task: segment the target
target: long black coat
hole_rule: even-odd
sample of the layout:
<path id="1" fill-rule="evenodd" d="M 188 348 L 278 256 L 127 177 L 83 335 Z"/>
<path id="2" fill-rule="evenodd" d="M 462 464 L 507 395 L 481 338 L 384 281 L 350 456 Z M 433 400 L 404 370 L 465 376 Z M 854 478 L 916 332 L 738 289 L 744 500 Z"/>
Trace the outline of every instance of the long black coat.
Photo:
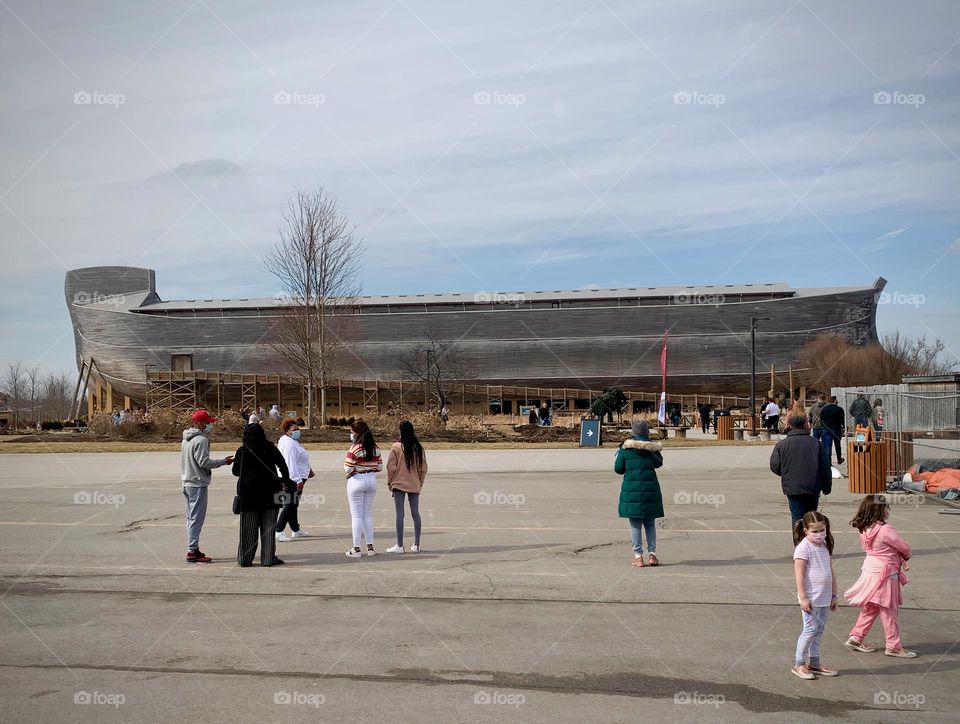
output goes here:
<path id="1" fill-rule="evenodd" d="M 277 509 L 282 506 L 282 498 L 279 494 L 288 487 L 289 471 L 282 455 L 276 446 L 267 440 L 263 431 L 259 424 L 245 425 L 243 436 L 243 445 L 237 450 L 232 467 L 233 474 L 238 477 L 237 492 L 240 502 L 240 510 L 246 512 L 257 512 L 271 508 Z"/>

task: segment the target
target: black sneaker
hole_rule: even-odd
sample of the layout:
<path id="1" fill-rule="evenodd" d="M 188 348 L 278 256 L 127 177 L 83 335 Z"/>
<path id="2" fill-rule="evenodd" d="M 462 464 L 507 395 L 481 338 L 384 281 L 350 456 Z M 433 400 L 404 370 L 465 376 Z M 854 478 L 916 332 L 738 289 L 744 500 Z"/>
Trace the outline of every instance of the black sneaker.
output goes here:
<path id="1" fill-rule="evenodd" d="M 275 557 L 270 565 L 281 565 L 285 563 L 285 561 L 281 559 Z"/>

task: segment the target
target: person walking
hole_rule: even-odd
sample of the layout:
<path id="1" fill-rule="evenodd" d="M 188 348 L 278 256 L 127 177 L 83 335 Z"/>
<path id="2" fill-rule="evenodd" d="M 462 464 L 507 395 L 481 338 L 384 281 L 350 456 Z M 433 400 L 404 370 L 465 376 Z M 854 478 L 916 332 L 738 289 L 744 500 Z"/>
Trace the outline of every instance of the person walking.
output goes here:
<path id="1" fill-rule="evenodd" d="M 281 434 L 277 446 L 283 457 L 289 471 L 289 487 L 286 492 L 282 509 L 276 521 L 276 540 L 282 542 L 309 536 L 309 532 L 301 528 L 298 517 L 298 507 L 306 480 L 315 476 L 309 463 L 309 454 L 300 442 L 300 428 L 295 420 L 288 418 L 281 425 Z M 288 535 L 284 530 L 288 523 L 292 534 Z"/>
<path id="2" fill-rule="evenodd" d="M 821 442 L 827 454 L 828 463 L 831 456 L 831 445 L 836 449 L 837 464 L 842 464 L 844 460 L 841 448 L 841 442 L 845 427 L 845 415 L 843 409 L 838 405 L 836 396 L 830 396 L 829 401 L 820 411 L 820 420 L 823 431 Z"/>
<path id="3" fill-rule="evenodd" d="M 849 412 L 854 421 L 855 426 L 864 427 L 868 425 L 872 409 L 869 402 L 864 394 L 858 394 L 856 398 L 849 408 Z"/>
<path id="4" fill-rule="evenodd" d="M 915 658 L 918 653 L 904 649 L 901 639 L 898 618 L 899 607 L 902 603 L 902 586 L 908 583 L 905 573 L 912 554 L 911 547 L 887 521 L 891 511 L 884 495 L 874 494 L 863 498 L 851 525 L 859 530 L 861 547 L 866 555 L 860 578 L 843 594 L 850 605 L 861 607 L 861 612 L 845 644 L 849 648 L 867 654 L 877 650 L 865 644 L 865 639 L 878 616 L 881 620 L 886 638 L 885 655 L 900 658 Z"/>
<path id="5" fill-rule="evenodd" d="M 780 476 L 783 494 L 787 497 L 791 516 L 791 530 L 808 512 L 817 511 L 820 494 L 829 495 L 832 489 L 832 473 L 828 459 L 818 442 L 811 437 L 805 416 L 794 416 L 788 419 L 789 427 L 785 437 L 776 444 L 770 457 L 770 469 L 776 475 Z"/>
<path id="6" fill-rule="evenodd" d="M 881 434 L 885 425 L 885 413 L 881 398 L 874 399 L 871 415 L 871 423 L 876 433 L 875 437 L 878 442 L 881 438 Z"/>
<path id="7" fill-rule="evenodd" d="M 185 503 L 187 550 L 186 563 L 209 563 L 212 559 L 204 554 L 199 547 L 200 534 L 205 520 L 208 498 L 208 489 L 214 469 L 233 462 L 233 455 L 219 459 L 210 457 L 210 445 L 208 437 L 216 420 L 206 409 L 197 409 L 192 416 L 193 426 L 183 431 L 181 446 L 181 488 Z"/>
<path id="8" fill-rule="evenodd" d="M 397 544 L 387 549 L 388 553 L 404 553 L 404 498 L 408 498 L 411 515 L 414 523 L 414 543 L 410 550 L 415 553 L 421 552 L 421 518 L 419 510 L 419 499 L 428 469 L 425 452 L 415 433 L 412 423 L 404 420 L 399 427 L 400 440 L 391 446 L 386 466 L 388 487 L 394 499 L 396 515 Z"/>
<path id="9" fill-rule="evenodd" d="M 656 519 L 664 517 L 662 495 L 655 469 L 663 466 L 662 444 L 649 439 L 649 426 L 646 421 L 636 420 L 632 426 L 633 436 L 620 445 L 614 463 L 614 472 L 623 476 L 618 509 L 619 517 L 628 519 L 631 527 L 631 537 L 634 556 L 632 566 L 644 567 L 642 533 L 646 538 L 649 566 L 657 566 L 659 562 L 656 552 Z"/>
<path id="10" fill-rule="evenodd" d="M 285 562 L 275 556 L 275 528 L 277 520 L 277 513 L 284 490 L 288 488 L 289 471 L 283 456 L 277 446 L 268 441 L 261 425 L 254 423 L 243 426 L 242 446 L 236 451 L 231 472 L 237 477 L 237 493 L 240 514 L 237 562 L 240 567 L 251 567 L 259 542 L 261 566 L 281 565 Z"/>
<path id="11" fill-rule="evenodd" d="M 812 431 L 812 435 L 822 446 L 822 440 L 824 432 L 821 420 L 821 412 L 826 403 L 826 397 L 824 393 L 818 394 L 816 402 L 810 407 L 809 414 L 809 419 Z"/>
<path id="12" fill-rule="evenodd" d="M 345 552 L 347 557 L 361 558 L 360 540 L 362 535 L 366 543 L 368 556 L 376 555 L 374 548 L 373 505 L 376 490 L 376 473 L 381 471 L 383 467 L 381 457 L 371 430 L 365 421 L 358 419 L 351 424 L 351 446 L 346 455 L 344 467 L 347 477 L 347 493 L 352 522 L 352 535 L 353 547 Z"/>
<path id="13" fill-rule="evenodd" d="M 762 425 L 773 433 L 779 432 L 779 425 L 780 407 L 772 398 L 768 398 L 768 401 L 764 408 L 763 412 L 764 420 Z"/>
<path id="14" fill-rule="evenodd" d="M 706 403 L 699 406 L 698 411 L 700 420 L 701 430 L 703 434 L 707 434 L 710 427 L 710 406 Z"/>
<path id="15" fill-rule="evenodd" d="M 792 673 L 802 679 L 809 680 L 815 679 L 817 675 L 831 677 L 838 675 L 838 671 L 822 665 L 820 658 L 820 647 L 829 611 L 835 611 L 837 607 L 837 583 L 832 561 L 834 542 L 828 517 L 816 511 L 806 513 L 794 528 L 794 569 L 798 602 L 802 613 L 802 630 L 797 643 Z"/>

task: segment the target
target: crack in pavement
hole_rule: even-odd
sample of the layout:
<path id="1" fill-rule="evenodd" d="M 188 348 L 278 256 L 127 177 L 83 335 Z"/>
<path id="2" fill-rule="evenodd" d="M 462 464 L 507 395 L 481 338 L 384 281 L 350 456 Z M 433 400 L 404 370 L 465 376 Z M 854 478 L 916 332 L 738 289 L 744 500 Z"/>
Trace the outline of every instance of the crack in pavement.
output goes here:
<path id="1" fill-rule="evenodd" d="M 125 524 L 124 528 L 114 531 L 117 533 L 125 533 L 143 529 L 143 523 L 168 520 L 182 517 L 181 513 L 172 515 L 146 518 L 135 520 Z"/>

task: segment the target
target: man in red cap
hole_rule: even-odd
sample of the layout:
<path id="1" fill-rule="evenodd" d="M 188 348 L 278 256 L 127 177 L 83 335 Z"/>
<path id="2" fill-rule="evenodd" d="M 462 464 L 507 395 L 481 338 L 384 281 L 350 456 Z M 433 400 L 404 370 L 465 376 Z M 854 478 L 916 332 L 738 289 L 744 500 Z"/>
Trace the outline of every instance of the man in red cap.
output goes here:
<path id="1" fill-rule="evenodd" d="M 204 409 L 198 409 L 192 416 L 193 426 L 183 431 L 181 447 L 181 470 L 182 492 L 185 499 L 186 511 L 187 547 L 186 563 L 207 563 L 212 560 L 199 550 L 199 537 L 205 519 L 209 487 L 212 469 L 232 463 L 234 457 L 228 456 L 222 459 L 210 459 L 210 446 L 208 437 L 216 420 Z"/>

